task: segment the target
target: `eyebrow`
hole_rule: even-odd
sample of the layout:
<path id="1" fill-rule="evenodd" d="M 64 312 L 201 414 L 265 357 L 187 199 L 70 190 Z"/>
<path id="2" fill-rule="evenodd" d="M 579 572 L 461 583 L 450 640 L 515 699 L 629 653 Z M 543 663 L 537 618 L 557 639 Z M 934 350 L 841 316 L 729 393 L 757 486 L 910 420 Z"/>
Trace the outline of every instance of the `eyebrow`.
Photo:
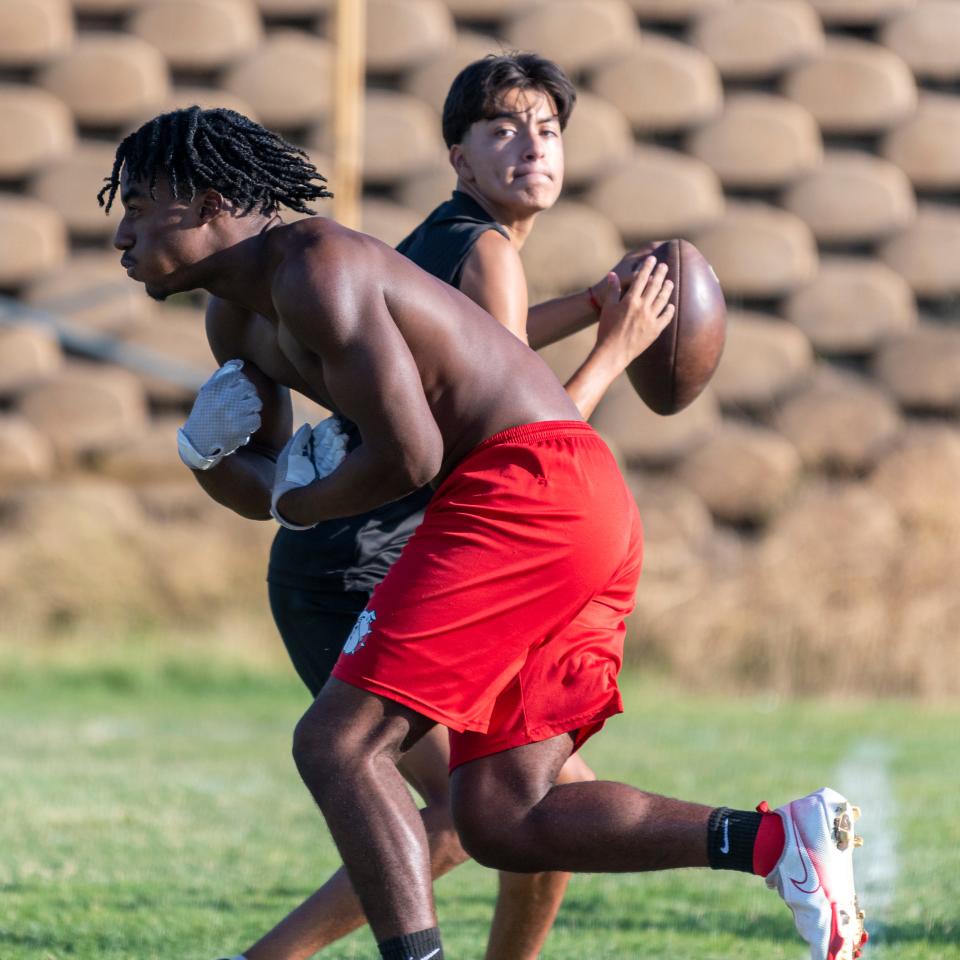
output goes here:
<path id="1" fill-rule="evenodd" d="M 518 111 L 511 112 L 509 111 L 501 111 L 487 118 L 488 122 L 493 122 L 501 119 L 522 120 L 526 114 Z M 535 118 L 537 123 L 559 122 L 559 114 L 553 114 L 548 116 Z"/>

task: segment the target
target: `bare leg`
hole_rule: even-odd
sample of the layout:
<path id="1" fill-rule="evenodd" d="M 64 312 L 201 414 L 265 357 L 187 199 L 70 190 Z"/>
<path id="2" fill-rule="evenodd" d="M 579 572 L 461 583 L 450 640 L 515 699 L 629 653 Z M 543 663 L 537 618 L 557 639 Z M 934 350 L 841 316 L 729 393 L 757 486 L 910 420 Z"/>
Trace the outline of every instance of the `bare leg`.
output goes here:
<path id="1" fill-rule="evenodd" d="M 562 736 L 461 765 L 453 776 L 453 813 L 463 844 L 481 863 L 519 873 L 561 869 L 590 872 L 640 871 L 686 866 L 707 866 L 707 824 L 712 808 L 663 798 L 621 784 L 600 781 L 554 785 L 560 769 L 571 753 L 571 738 Z M 300 773 L 321 808 L 377 942 L 436 926 L 426 832 L 396 765 L 400 755 L 432 726 L 432 722 L 403 706 L 331 679 L 299 723 L 294 737 L 294 754 Z"/>
<path id="2" fill-rule="evenodd" d="M 566 872 L 545 872 L 525 874 L 500 871 L 499 876 L 499 892 L 486 953 L 486 960 L 536 960 L 556 918 L 569 882 L 570 874 Z M 557 779 L 557 783 L 581 782 L 596 779 L 594 773 L 579 754 L 573 754 L 564 764 Z"/>
<path id="3" fill-rule="evenodd" d="M 577 872 L 609 872 L 644 871 L 707 865 L 707 826 L 712 807 L 661 797 L 623 784 L 606 781 L 554 785 L 558 770 L 571 752 L 571 739 L 565 735 L 464 764 L 453 772 L 452 789 L 454 818 L 467 851 L 483 864 L 505 870 L 534 872 L 548 870 L 569 870 Z"/>
<path id="4" fill-rule="evenodd" d="M 366 918 L 345 870 L 342 866 L 326 883 L 244 953 L 247 960 L 307 960 L 324 947 L 366 924 Z M 432 877 L 439 877 L 467 859 L 453 825 L 449 807 L 448 736 L 445 728 L 434 727 L 400 760 L 398 767 L 408 782 L 420 793 L 426 804 L 420 812 L 430 849 Z"/>
<path id="5" fill-rule="evenodd" d="M 307 960 L 324 947 L 364 925 L 367 921 L 344 868 L 340 868 L 327 882 L 245 952 L 246 960 Z M 565 873 L 518 874 L 501 872 L 498 898 L 486 955 L 489 960 L 535 960 L 558 913 L 570 876 Z M 449 744 L 446 729 L 434 726 L 399 762 L 398 768 L 427 804 L 420 812 L 430 845 L 432 874 L 435 879 L 468 859 L 454 828 L 449 805 Z M 594 774 L 578 754 L 565 763 L 557 782 L 571 782 L 594 779 Z"/>
<path id="6" fill-rule="evenodd" d="M 301 775 L 322 812 L 377 942 L 437 926 L 432 891 L 431 861 L 426 830 L 397 766 L 403 752 L 417 742 L 434 724 L 430 720 L 405 707 L 331 678 L 298 724 L 294 737 L 294 757 Z"/>

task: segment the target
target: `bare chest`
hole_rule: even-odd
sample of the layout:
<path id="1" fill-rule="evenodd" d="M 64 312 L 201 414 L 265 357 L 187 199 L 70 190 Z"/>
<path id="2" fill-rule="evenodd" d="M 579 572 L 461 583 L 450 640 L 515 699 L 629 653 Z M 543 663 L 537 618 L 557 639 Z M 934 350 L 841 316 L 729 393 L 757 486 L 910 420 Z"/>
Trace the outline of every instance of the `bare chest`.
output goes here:
<path id="1" fill-rule="evenodd" d="M 329 409 L 336 408 L 326 387 L 321 360 L 316 355 L 304 349 L 291 335 L 282 322 L 274 324 L 264 317 L 255 314 L 246 328 L 244 339 L 245 353 L 270 379 L 299 393 Z"/>

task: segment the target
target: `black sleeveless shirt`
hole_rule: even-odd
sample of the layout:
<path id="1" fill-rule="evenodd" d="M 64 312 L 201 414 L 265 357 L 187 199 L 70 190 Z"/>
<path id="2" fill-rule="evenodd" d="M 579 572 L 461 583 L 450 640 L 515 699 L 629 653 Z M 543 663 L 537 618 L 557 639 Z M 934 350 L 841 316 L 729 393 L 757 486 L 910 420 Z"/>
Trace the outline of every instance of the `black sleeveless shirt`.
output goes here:
<path id="1" fill-rule="evenodd" d="M 268 581 L 283 586 L 305 589 L 370 592 L 385 575 L 420 522 L 433 489 L 425 487 L 402 499 L 355 517 L 325 521 L 306 531 L 293 531 L 281 526 L 273 542 L 268 570 Z M 479 236 L 492 228 L 509 239 L 506 230 L 466 194 L 454 190 L 452 198 L 435 209 L 396 249 L 429 273 L 459 289 L 464 265 Z M 348 451 L 360 443 L 359 430 L 352 424 L 346 424 L 349 434 Z"/>

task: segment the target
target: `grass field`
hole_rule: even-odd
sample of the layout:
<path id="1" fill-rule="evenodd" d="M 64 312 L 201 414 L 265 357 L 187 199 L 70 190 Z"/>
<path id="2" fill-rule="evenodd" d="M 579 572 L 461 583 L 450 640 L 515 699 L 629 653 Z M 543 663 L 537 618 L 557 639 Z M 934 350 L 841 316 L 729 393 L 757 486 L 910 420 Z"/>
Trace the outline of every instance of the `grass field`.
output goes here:
<path id="1" fill-rule="evenodd" d="M 0 661 L 0 960 L 210 960 L 240 951 L 304 896 L 336 865 L 336 855 L 289 759 L 290 731 L 307 700 L 286 671 L 155 659 L 146 664 L 116 660 L 69 667 Z M 679 693 L 669 685 L 625 677 L 626 711 L 586 751 L 599 775 L 706 802 L 751 808 L 764 797 L 774 804 L 841 778 L 838 786 L 864 805 L 864 891 L 875 956 L 903 960 L 960 960 L 960 796 L 957 789 L 960 709 L 905 703 L 778 702 L 764 698 L 714 699 Z M 595 958 L 799 959 L 804 955 L 784 906 L 760 882 L 745 876 L 688 871 L 656 875 L 576 877 L 544 956 L 548 960 Z M 438 904 L 448 958 L 481 958 L 494 890 L 494 876 L 470 863 L 438 883 Z M 372 957 L 377 953 L 367 931 L 360 931 L 321 955 L 332 958 Z"/>

